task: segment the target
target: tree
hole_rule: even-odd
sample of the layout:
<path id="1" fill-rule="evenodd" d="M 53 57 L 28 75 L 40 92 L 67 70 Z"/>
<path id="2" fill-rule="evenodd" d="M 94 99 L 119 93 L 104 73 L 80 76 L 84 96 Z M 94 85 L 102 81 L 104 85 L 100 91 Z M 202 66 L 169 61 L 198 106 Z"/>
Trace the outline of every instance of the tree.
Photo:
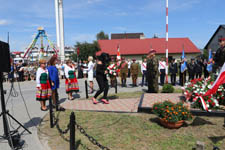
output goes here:
<path id="1" fill-rule="evenodd" d="M 203 58 L 207 60 L 208 60 L 208 55 L 209 57 L 208 50 L 207 49 L 203 49 Z"/>
<path id="2" fill-rule="evenodd" d="M 90 56 L 96 57 L 96 51 L 97 53 L 100 49 L 99 45 L 97 41 L 93 41 L 93 43 L 84 42 L 84 43 L 77 42 L 75 46 L 76 49 L 79 48 L 79 59 L 83 60 L 87 60 L 89 55 Z M 75 59 L 75 56 L 74 57 Z"/>
<path id="3" fill-rule="evenodd" d="M 108 40 L 109 38 L 108 34 L 105 34 L 104 31 L 100 31 L 96 36 L 97 40 L 104 40 L 104 39 Z"/>

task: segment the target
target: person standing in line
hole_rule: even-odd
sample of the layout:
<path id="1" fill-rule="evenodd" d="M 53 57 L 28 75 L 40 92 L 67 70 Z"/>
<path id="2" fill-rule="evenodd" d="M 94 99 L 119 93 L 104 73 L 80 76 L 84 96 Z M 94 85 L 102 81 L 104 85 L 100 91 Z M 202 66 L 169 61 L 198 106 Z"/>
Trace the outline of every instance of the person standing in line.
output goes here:
<path id="1" fill-rule="evenodd" d="M 195 75 L 195 61 L 192 57 L 190 64 L 189 62 L 188 66 L 189 80 L 189 81 L 194 79 Z"/>
<path id="2" fill-rule="evenodd" d="M 88 58 L 88 70 L 87 68 L 88 75 L 88 79 L 90 86 L 90 94 L 94 93 L 93 92 L 93 82 L 94 70 L 93 72 L 94 68 L 93 58 L 94 57 L 90 56 Z"/>
<path id="3" fill-rule="evenodd" d="M 203 65 L 202 60 L 199 56 L 195 64 L 195 68 L 196 78 L 201 78 L 202 76 L 202 71 Z"/>
<path id="4" fill-rule="evenodd" d="M 128 66 L 128 76 L 126 77 L 130 78 L 131 72 L 131 65 L 132 63 L 130 59 L 129 58 L 127 62 Z"/>
<path id="5" fill-rule="evenodd" d="M 220 37 L 218 41 L 219 43 L 219 47 L 216 51 L 215 56 L 214 54 L 213 60 L 215 63 L 213 65 L 213 71 L 211 71 L 215 74 L 219 73 L 219 72 L 221 68 L 225 62 L 225 37 Z"/>
<path id="6" fill-rule="evenodd" d="M 66 89 L 66 93 L 68 94 L 68 98 L 69 100 L 73 100 L 74 99 L 72 95 L 73 92 L 78 92 L 79 90 L 78 82 L 75 74 L 75 69 L 72 64 L 72 61 L 71 60 L 67 60 L 66 63 L 64 70 L 65 70 L 65 74 L 66 80 L 65 79 Z"/>
<path id="7" fill-rule="evenodd" d="M 146 75 L 147 71 L 147 60 L 145 57 L 144 60 L 141 65 L 142 81 L 141 85 L 143 88 L 143 85 L 147 85 L 147 79 Z"/>
<path id="8" fill-rule="evenodd" d="M 111 85 L 110 83 L 111 87 L 115 87 L 116 85 L 117 79 L 116 78 L 117 72 L 116 74 L 117 67 L 115 59 L 112 57 L 111 60 L 110 64 L 107 68 L 109 72 L 110 81 Z"/>
<path id="9" fill-rule="evenodd" d="M 42 59 L 39 62 L 40 67 L 37 69 L 36 76 L 36 82 L 37 84 L 36 88 L 37 86 L 36 99 L 38 101 L 40 101 L 41 106 L 41 110 L 43 111 L 47 111 L 46 102 L 51 96 L 51 87 L 49 81 L 48 69 L 46 67 L 46 60 Z"/>
<path id="10" fill-rule="evenodd" d="M 155 56 L 156 50 L 153 50 L 153 49 L 149 51 L 147 58 L 148 58 L 147 65 L 147 75 L 148 81 L 147 79 L 148 83 L 148 91 L 146 92 L 151 93 L 158 93 L 158 88 L 159 90 L 158 83 L 158 74 L 159 76 L 158 68 L 159 64 L 157 58 L 155 58 Z"/>
<path id="11" fill-rule="evenodd" d="M 82 64 L 82 60 L 79 60 L 78 67 L 78 79 L 83 78 Z"/>
<path id="12" fill-rule="evenodd" d="M 82 61 L 84 62 L 82 67 L 83 69 L 83 77 L 86 78 L 87 78 L 88 74 L 87 76 L 88 70 L 88 65 L 86 60 Z"/>
<path id="13" fill-rule="evenodd" d="M 122 57 L 122 62 L 121 62 L 119 67 L 120 71 L 121 83 L 122 85 L 120 86 L 125 87 L 128 86 L 126 84 L 126 80 L 128 73 L 128 64 L 126 62 L 124 57 Z"/>
<path id="14" fill-rule="evenodd" d="M 132 78 L 133 87 L 137 87 L 137 81 L 139 70 L 139 65 L 140 64 L 136 63 L 136 59 L 133 59 L 133 63 L 131 65 L 131 69 L 130 70 Z"/>
<path id="15" fill-rule="evenodd" d="M 176 63 L 174 58 L 173 57 L 171 64 L 170 62 L 169 70 L 171 77 L 171 83 L 172 85 L 176 85 L 176 81 L 177 67 L 177 63 Z"/>
<path id="16" fill-rule="evenodd" d="M 204 78 L 208 78 L 209 76 L 209 71 L 207 69 L 208 63 L 206 59 L 205 58 L 203 65 Z"/>
<path id="17" fill-rule="evenodd" d="M 159 60 L 159 67 L 160 79 L 160 83 L 162 87 L 164 84 L 165 79 L 166 67 L 166 63 L 163 57 L 162 57 L 160 62 Z"/>
<path id="18" fill-rule="evenodd" d="M 60 82 L 59 80 L 59 76 L 58 69 L 56 67 L 57 62 L 57 58 L 56 56 L 52 56 L 48 63 L 49 64 L 48 69 L 50 82 L 52 93 L 53 106 L 56 106 L 58 102 L 58 93 L 57 88 L 58 90 Z"/>
<path id="19" fill-rule="evenodd" d="M 104 92 L 103 97 L 101 100 L 101 102 L 105 104 L 109 104 L 109 102 L 107 98 L 108 92 L 109 87 L 107 77 L 108 72 L 107 69 L 107 65 L 110 61 L 109 56 L 107 53 L 103 53 L 99 56 L 98 56 L 97 60 L 96 73 L 96 78 L 99 88 L 99 89 L 96 93 L 92 99 L 93 104 L 97 104 L 98 103 L 96 99 L 102 92 Z"/>

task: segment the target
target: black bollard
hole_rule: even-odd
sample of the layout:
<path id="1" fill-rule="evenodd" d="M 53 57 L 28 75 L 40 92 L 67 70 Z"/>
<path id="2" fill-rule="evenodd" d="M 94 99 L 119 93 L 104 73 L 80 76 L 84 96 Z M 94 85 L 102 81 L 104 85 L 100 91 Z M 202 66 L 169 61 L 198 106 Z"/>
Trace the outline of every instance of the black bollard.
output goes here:
<path id="1" fill-rule="evenodd" d="M 115 92 L 117 95 L 117 78 L 115 81 Z"/>
<path id="2" fill-rule="evenodd" d="M 55 93 L 56 95 L 55 94 L 56 100 L 56 111 L 59 111 L 59 106 L 58 108 L 59 102 L 59 97 L 57 89 Z"/>
<path id="3" fill-rule="evenodd" d="M 75 115 L 73 111 L 70 116 L 70 150 L 75 150 L 76 149 L 75 146 Z"/>
<path id="4" fill-rule="evenodd" d="M 50 96 L 49 103 L 49 107 L 50 121 L 50 127 L 53 128 L 54 127 L 53 116 L 53 111 L 52 100 Z"/>
<path id="5" fill-rule="evenodd" d="M 85 86 L 86 98 L 87 100 L 89 98 L 88 93 L 88 87 L 87 80 L 85 80 Z"/>

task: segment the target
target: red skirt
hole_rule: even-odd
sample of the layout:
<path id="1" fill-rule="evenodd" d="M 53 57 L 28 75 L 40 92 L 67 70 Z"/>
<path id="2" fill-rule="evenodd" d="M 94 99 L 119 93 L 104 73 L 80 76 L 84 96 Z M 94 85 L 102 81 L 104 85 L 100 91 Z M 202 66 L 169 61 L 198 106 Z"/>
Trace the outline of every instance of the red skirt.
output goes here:
<path id="1" fill-rule="evenodd" d="M 41 91 L 40 88 L 37 88 L 36 95 L 36 100 L 39 101 L 44 101 L 48 100 L 51 96 L 51 87 L 49 82 L 48 80 L 46 84 L 41 84 Z"/>
<path id="2" fill-rule="evenodd" d="M 66 88 L 66 93 L 69 94 L 67 93 L 78 92 L 79 90 L 79 88 L 77 78 L 73 78 L 75 79 L 70 79 L 71 82 L 69 84 L 68 79 L 65 80 Z"/>

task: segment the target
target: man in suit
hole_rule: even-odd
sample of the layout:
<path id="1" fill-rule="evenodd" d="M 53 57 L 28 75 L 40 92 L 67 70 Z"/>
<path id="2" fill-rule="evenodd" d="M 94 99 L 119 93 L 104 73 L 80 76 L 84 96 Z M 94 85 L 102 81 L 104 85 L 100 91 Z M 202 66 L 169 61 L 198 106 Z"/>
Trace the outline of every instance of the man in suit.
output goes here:
<path id="1" fill-rule="evenodd" d="M 171 75 L 171 84 L 174 85 L 176 84 L 176 80 L 177 68 L 177 62 L 176 64 L 175 59 L 172 59 L 172 60 L 169 67 L 169 71 Z"/>

